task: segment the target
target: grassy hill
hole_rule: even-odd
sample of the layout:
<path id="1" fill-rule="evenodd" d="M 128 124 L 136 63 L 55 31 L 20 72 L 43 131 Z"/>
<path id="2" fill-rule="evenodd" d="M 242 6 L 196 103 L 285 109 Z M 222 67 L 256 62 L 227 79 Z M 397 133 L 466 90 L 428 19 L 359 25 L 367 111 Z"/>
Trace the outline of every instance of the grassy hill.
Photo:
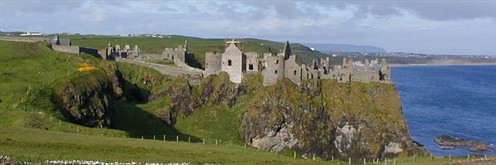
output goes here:
<path id="1" fill-rule="evenodd" d="M 187 117 L 177 112 L 178 121 L 173 129 L 161 120 L 161 112 L 171 112 L 163 106 L 174 104 L 174 99 L 189 99 L 167 95 L 168 92 L 179 93 L 187 82 L 185 77 L 177 78 L 162 75 L 153 70 L 134 65 L 105 61 L 89 56 L 54 52 L 47 47 L 45 43 L 28 43 L 0 41 L 0 102 L 0 155 L 7 155 L 18 161 L 41 162 L 45 160 L 65 160 L 78 159 L 108 161 L 165 162 L 191 162 L 196 164 L 209 163 L 236 164 L 324 164 L 344 162 L 329 162 L 294 159 L 292 150 L 288 150 L 278 154 L 261 151 L 245 147 L 238 131 L 241 118 L 241 110 L 250 105 L 241 103 L 231 107 L 226 100 L 214 106 L 213 101 L 223 97 L 216 95 L 210 95 L 204 105 L 193 110 L 196 112 Z M 138 87 L 140 95 L 147 97 L 157 96 L 153 100 L 141 101 L 128 97 L 115 103 L 116 114 L 113 118 L 113 128 L 91 128 L 72 123 L 58 110 L 51 99 L 55 89 L 67 83 L 75 83 L 84 85 L 97 74 L 106 75 L 120 71 L 125 81 L 123 89 Z M 447 162 L 447 158 L 437 158 L 433 161 L 428 158 L 418 158 L 414 161 L 409 158 L 397 158 L 405 163 L 437 164 Z M 216 79 L 199 84 L 205 89 L 207 85 L 212 85 L 212 90 L 223 90 L 227 86 L 223 79 Z M 239 103 L 254 97 L 256 93 L 249 93 L 261 83 L 250 83 L 246 93 L 238 98 Z M 78 72 L 83 63 L 99 68 L 93 72 Z M 193 87 L 191 92 L 194 98 L 204 93 L 197 87 Z M 252 76 L 249 82 L 261 82 L 260 77 Z M 163 142 L 164 134 L 167 141 Z M 195 142 L 190 145 L 187 141 Z M 176 140 L 184 142 L 174 142 Z"/>
<path id="2" fill-rule="evenodd" d="M 238 164 L 322 164 L 326 162 L 297 159 L 292 159 L 292 153 L 275 155 L 275 153 L 261 152 L 254 149 L 244 147 L 240 141 L 230 143 L 228 139 L 220 138 L 223 128 L 213 134 L 205 134 L 202 139 L 194 139 L 168 127 L 152 115 L 160 104 L 165 104 L 166 100 L 157 100 L 142 104 L 136 102 L 118 103 L 118 115 L 114 118 L 118 126 L 114 129 L 92 128 L 82 126 L 66 121 L 61 113 L 55 109 L 50 100 L 53 85 L 75 78 L 85 79 L 88 73 L 81 73 L 77 71 L 81 63 L 89 63 L 109 73 L 115 67 L 115 63 L 100 60 L 90 56 L 61 53 L 51 51 L 44 43 L 28 43 L 0 41 L 0 48 L 5 51 L 0 52 L 0 92 L 0 155 L 6 155 L 11 157 L 16 161 L 41 162 L 47 160 L 70 160 L 75 159 L 130 162 L 191 162 L 197 164 L 207 163 Z M 144 79 L 163 84 L 152 87 L 140 84 L 144 92 L 149 91 L 148 95 L 155 94 L 167 86 L 180 83 L 185 79 L 171 79 L 150 69 L 128 64 L 118 64 L 125 77 L 129 78 L 129 82 L 138 82 Z M 181 128 L 190 132 L 195 131 L 187 127 L 192 124 L 184 124 Z M 192 117 L 190 122 L 199 122 Z M 215 122 L 206 125 L 216 126 Z M 202 118 L 199 112 L 196 118 Z M 165 135 L 167 142 L 157 140 L 163 140 Z M 186 143 L 190 140 L 196 144 Z M 219 137 L 216 143 L 214 136 Z M 169 141 L 184 141 L 178 143 Z M 199 142 L 205 140 L 205 144 Z"/>

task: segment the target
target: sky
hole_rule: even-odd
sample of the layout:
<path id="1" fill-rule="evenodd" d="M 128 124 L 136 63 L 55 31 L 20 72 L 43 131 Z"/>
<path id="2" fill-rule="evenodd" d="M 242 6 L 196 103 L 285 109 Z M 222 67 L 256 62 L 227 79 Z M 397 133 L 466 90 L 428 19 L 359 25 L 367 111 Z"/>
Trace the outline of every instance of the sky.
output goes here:
<path id="1" fill-rule="evenodd" d="M 496 55 L 496 0 L 165 0 L 161 1 L 155 0 L 0 0 L 0 31 L 35 31 L 45 33 L 70 33 L 114 35 L 119 34 L 172 34 L 211 38 L 255 38 L 302 43 L 333 43 L 377 46 L 385 49 L 389 52 L 409 52 L 433 54 L 486 55 Z"/>

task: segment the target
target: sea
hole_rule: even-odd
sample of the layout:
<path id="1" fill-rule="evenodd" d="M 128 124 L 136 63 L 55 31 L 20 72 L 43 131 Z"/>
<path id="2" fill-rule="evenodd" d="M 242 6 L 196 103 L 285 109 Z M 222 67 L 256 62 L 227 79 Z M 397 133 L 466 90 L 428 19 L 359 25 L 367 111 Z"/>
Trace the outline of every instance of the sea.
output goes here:
<path id="1" fill-rule="evenodd" d="M 483 141 L 493 144 L 492 148 L 496 150 L 496 65 L 481 65 L 479 66 L 394 66 L 391 70 L 391 77 L 400 95 L 403 107 L 402 110 L 408 124 L 410 134 L 414 140 L 422 144 L 435 156 L 464 156 L 470 154 L 491 155 L 496 156 L 496 152 L 472 152 L 465 148 L 459 148 L 451 150 L 441 150 L 433 140 L 436 136 L 443 135 L 449 135 L 472 141 Z"/>

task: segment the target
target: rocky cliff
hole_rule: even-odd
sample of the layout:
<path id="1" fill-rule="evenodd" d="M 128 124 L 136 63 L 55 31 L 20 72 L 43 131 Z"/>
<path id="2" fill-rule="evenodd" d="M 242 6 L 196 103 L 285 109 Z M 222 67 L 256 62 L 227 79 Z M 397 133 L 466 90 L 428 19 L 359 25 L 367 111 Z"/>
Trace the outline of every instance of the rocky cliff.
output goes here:
<path id="1" fill-rule="evenodd" d="M 79 73 L 66 80 L 53 84 L 52 100 L 66 119 L 72 122 L 86 126 L 95 127 L 108 127 L 111 123 L 111 117 L 113 113 L 113 105 L 116 98 L 120 98 L 122 95 L 122 90 L 119 83 L 119 78 L 114 74 L 107 75 L 102 71 L 94 71 L 87 73 Z"/>
<path id="2" fill-rule="evenodd" d="M 299 88 L 287 80 L 283 80 L 275 85 L 261 89 L 251 101 L 252 106 L 246 109 L 243 115 L 241 133 L 246 143 L 257 148 L 269 151 L 279 151 L 289 148 L 294 150 L 306 157 L 310 157 L 314 154 L 324 159 L 336 158 L 346 160 L 350 157 L 354 160 L 372 159 L 396 156 L 400 154 L 409 155 L 423 155 L 428 154 L 426 150 L 415 143 L 408 134 L 406 122 L 401 112 L 401 105 L 399 97 L 394 85 L 374 83 L 367 84 L 361 83 L 341 84 L 331 80 L 313 80 L 305 81 Z"/>
<path id="3" fill-rule="evenodd" d="M 118 100 L 143 104 L 147 112 L 151 112 L 167 126 L 172 127 L 189 116 L 208 107 L 227 108 L 227 112 L 236 114 L 232 120 L 225 120 L 233 123 L 221 123 L 222 111 L 212 110 L 213 117 L 204 120 L 219 121 L 218 124 L 240 126 L 234 130 L 220 130 L 224 131 L 236 131 L 241 141 L 253 147 L 268 151 L 293 150 L 304 157 L 316 156 L 325 159 L 359 160 L 389 157 L 400 155 L 424 155 L 429 153 L 413 141 L 408 133 L 406 122 L 402 114 L 399 96 L 393 84 L 373 83 L 368 84 L 355 82 L 348 84 L 338 83 L 334 80 L 310 80 L 302 82 L 301 86 L 297 86 L 287 79 L 283 79 L 276 84 L 266 87 L 262 86 L 260 75 L 251 75 L 246 77 L 240 85 L 229 82 L 227 74 L 223 73 L 200 79 L 163 77 L 145 72 L 138 74 L 128 74 L 132 69 L 120 68 L 108 71 L 85 73 L 54 85 L 53 100 L 69 120 L 82 125 L 96 127 L 107 127 L 112 124 L 111 117 L 115 111 L 113 106 Z M 199 126 L 197 132 L 208 132 L 217 128 Z M 203 138 L 200 134 L 191 131 L 191 135 Z"/>

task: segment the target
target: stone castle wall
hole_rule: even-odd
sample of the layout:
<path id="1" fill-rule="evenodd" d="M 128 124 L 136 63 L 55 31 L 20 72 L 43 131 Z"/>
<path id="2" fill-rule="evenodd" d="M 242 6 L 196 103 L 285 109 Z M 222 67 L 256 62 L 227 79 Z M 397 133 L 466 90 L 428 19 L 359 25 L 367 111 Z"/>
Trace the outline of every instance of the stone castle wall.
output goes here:
<path id="1" fill-rule="evenodd" d="M 265 86 L 274 84 L 281 79 L 284 78 L 285 72 L 285 63 L 284 56 L 270 56 L 264 55 L 264 64 L 265 68 L 262 73 L 263 75 L 263 83 Z"/>
<path id="2" fill-rule="evenodd" d="M 258 54 L 254 52 L 247 52 L 249 53 L 245 53 L 246 59 L 246 67 L 245 69 L 247 73 L 254 73 L 252 72 L 258 73 L 259 71 L 259 66 L 258 68 L 259 63 Z"/>
<path id="3" fill-rule="evenodd" d="M 295 55 L 291 55 L 286 61 L 285 59 L 284 77 L 288 78 L 289 79 L 294 83 L 298 85 L 300 85 L 302 77 L 301 72 L 301 67 L 297 64 Z"/>
<path id="4" fill-rule="evenodd" d="M 213 74 L 217 74 L 221 71 L 222 61 L 222 54 L 220 53 L 214 52 L 216 53 L 208 52 L 207 52 L 205 56 L 205 69 L 203 75 L 206 76 Z"/>
<path id="5" fill-rule="evenodd" d="M 175 59 L 185 62 L 186 60 L 186 55 L 187 49 L 181 45 L 176 48 L 165 48 L 163 52 L 162 51 L 162 55 L 166 58 L 170 60 L 177 60 Z"/>
<path id="6" fill-rule="evenodd" d="M 51 45 L 51 46 L 54 51 L 63 52 L 69 53 L 78 54 L 80 53 L 80 49 L 79 46 L 73 46 L 57 45 Z"/>
<path id="7" fill-rule="evenodd" d="M 227 48 L 223 54 L 207 52 L 206 57 L 205 69 L 202 75 L 207 76 L 213 74 L 217 74 L 223 71 L 228 73 L 232 82 L 240 83 L 244 74 L 253 73 L 262 73 L 263 79 L 263 85 L 267 86 L 277 83 L 280 79 L 287 78 L 299 86 L 303 80 L 310 79 L 334 79 L 341 83 L 347 83 L 353 81 L 366 82 L 364 83 L 375 82 L 379 82 L 390 83 L 390 68 L 386 61 L 382 60 L 380 67 L 377 59 L 372 62 L 374 66 L 371 68 L 368 60 L 364 60 L 365 67 L 362 62 L 355 62 L 352 60 L 343 59 L 343 65 L 331 66 L 331 61 L 329 57 L 313 60 L 309 66 L 303 65 L 299 65 L 296 60 L 296 55 L 291 54 L 291 50 L 288 41 L 285 45 L 284 51 L 274 56 L 270 53 L 265 53 L 263 59 L 259 59 L 257 53 L 251 52 L 243 53 L 239 48 L 240 42 L 235 40 L 230 41 L 226 41 Z M 263 66 L 260 69 L 259 65 Z"/>
<path id="8" fill-rule="evenodd" d="M 243 79 L 244 64 L 246 64 L 247 63 L 243 63 L 243 54 L 240 49 L 238 49 L 234 43 L 232 44 L 226 48 L 225 52 L 222 54 L 222 58 L 221 71 L 227 72 L 229 75 L 231 81 L 237 83 L 241 83 L 242 77 Z"/>

